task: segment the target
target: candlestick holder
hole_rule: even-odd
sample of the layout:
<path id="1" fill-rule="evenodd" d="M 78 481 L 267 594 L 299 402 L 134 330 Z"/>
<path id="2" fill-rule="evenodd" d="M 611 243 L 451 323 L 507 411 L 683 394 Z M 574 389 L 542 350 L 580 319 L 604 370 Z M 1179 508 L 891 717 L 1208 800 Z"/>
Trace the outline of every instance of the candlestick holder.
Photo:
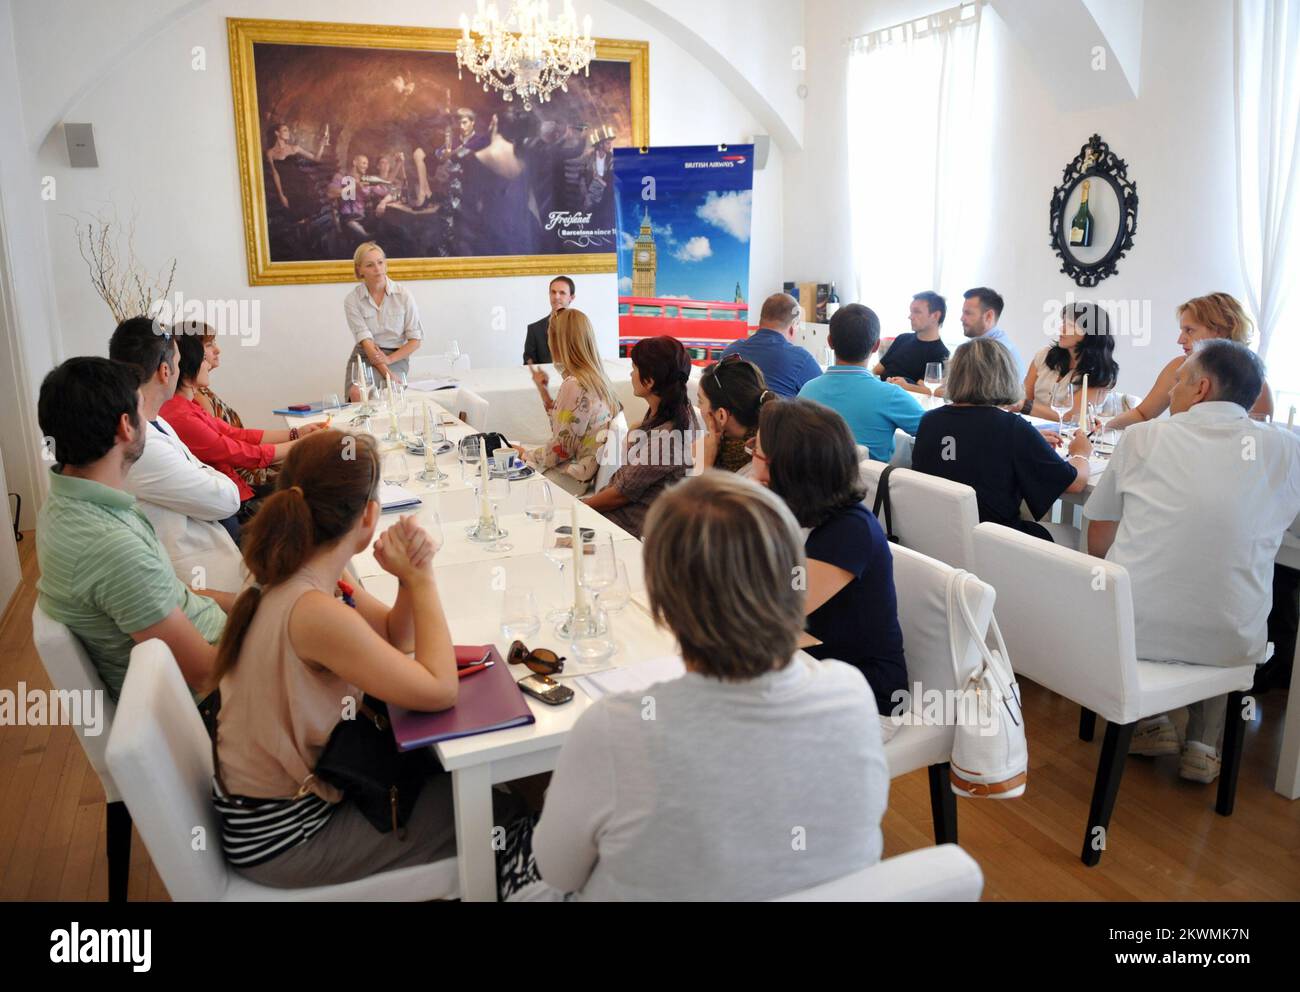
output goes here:
<path id="1" fill-rule="evenodd" d="M 466 533 L 469 539 L 476 543 L 492 544 L 508 536 L 508 531 L 499 526 L 495 510 L 486 515 L 481 515 L 476 524 L 468 528 Z"/>
<path id="2" fill-rule="evenodd" d="M 573 607 L 564 613 L 556 623 L 555 630 L 557 636 L 569 640 L 590 637 L 598 637 L 607 634 L 609 629 L 608 620 L 603 611 L 585 603 L 580 606 Z"/>

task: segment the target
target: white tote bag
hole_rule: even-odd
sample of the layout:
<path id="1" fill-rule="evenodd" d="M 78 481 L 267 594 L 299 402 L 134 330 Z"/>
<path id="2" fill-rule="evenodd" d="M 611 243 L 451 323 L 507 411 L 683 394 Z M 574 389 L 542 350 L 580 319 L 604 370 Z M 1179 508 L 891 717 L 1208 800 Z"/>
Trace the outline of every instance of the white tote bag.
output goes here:
<path id="1" fill-rule="evenodd" d="M 997 647 L 991 650 L 985 637 L 981 636 L 964 591 L 971 574 L 961 570 L 952 576 L 947 589 L 950 638 L 960 703 L 950 766 L 950 785 L 956 795 L 979 798 L 1008 799 L 1021 796 L 1025 792 L 1027 771 L 1027 744 L 1019 690 L 996 619 L 990 616 L 989 632 Z M 963 679 L 956 647 L 968 639 L 979 647 L 981 659 L 967 678 Z M 966 637 L 957 636 L 964 627 Z"/>

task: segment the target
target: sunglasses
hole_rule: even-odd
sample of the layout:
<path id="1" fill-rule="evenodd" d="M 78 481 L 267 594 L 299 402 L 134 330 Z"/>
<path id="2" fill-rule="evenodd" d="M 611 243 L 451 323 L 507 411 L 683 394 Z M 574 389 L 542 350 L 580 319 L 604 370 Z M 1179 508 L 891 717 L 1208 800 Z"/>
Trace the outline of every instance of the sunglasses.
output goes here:
<path id="1" fill-rule="evenodd" d="M 555 652 L 545 649 L 531 650 L 521 641 L 516 640 L 510 647 L 507 657 L 509 665 L 523 664 L 531 671 L 537 674 L 550 676 L 563 672 L 565 658 L 557 656 Z"/>

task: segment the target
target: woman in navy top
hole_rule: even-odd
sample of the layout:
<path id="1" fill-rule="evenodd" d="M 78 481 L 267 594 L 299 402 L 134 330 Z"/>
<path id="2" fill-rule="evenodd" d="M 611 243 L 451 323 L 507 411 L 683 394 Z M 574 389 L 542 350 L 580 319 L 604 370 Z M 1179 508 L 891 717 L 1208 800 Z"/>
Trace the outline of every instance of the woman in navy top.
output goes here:
<path id="1" fill-rule="evenodd" d="M 838 659 L 857 666 L 868 680 L 883 718 L 899 706 L 897 694 L 908 690 L 902 635 L 898 620 L 890 546 L 875 516 L 864 505 L 856 445 L 846 422 L 839 413 L 812 401 L 799 399 L 766 404 L 761 415 L 754 453 L 754 478 L 783 498 L 802 527 L 811 529 L 804 543 L 807 557 L 807 633 L 822 644 L 804 649 L 819 659 Z M 898 728 L 882 718 L 882 731 L 888 736 Z"/>
<path id="2" fill-rule="evenodd" d="M 958 348 L 950 363 L 946 391 L 950 405 L 927 412 L 921 420 L 912 455 L 912 469 L 971 486 L 976 492 L 980 520 L 1009 526 L 1050 541 L 1052 535 L 1038 523 L 1063 493 L 1082 493 L 1088 482 L 1091 445 L 1084 431 L 1075 433 L 1066 460 L 1060 457 L 1036 427 L 1019 415 L 999 408 L 1004 405 L 1019 404 L 1023 398 L 1012 356 L 999 343 L 976 337 Z M 1025 504 L 1035 520 L 1021 520 L 1021 502 Z"/>

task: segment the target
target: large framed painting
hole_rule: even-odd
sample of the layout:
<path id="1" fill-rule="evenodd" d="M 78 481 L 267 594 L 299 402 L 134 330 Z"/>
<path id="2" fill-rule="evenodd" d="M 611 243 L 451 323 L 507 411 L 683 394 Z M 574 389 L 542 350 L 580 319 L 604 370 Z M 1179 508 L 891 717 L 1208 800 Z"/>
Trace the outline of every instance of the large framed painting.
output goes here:
<path id="1" fill-rule="evenodd" d="M 578 272 L 615 272 L 617 246 L 612 149 L 648 146 L 648 46 L 646 42 L 599 40 L 591 69 L 528 110 L 457 71 L 455 30 L 228 18 L 229 47 L 250 285 L 353 282 L 352 258 L 357 245 L 374 239 L 385 248 L 392 276 L 398 280 Z"/>

